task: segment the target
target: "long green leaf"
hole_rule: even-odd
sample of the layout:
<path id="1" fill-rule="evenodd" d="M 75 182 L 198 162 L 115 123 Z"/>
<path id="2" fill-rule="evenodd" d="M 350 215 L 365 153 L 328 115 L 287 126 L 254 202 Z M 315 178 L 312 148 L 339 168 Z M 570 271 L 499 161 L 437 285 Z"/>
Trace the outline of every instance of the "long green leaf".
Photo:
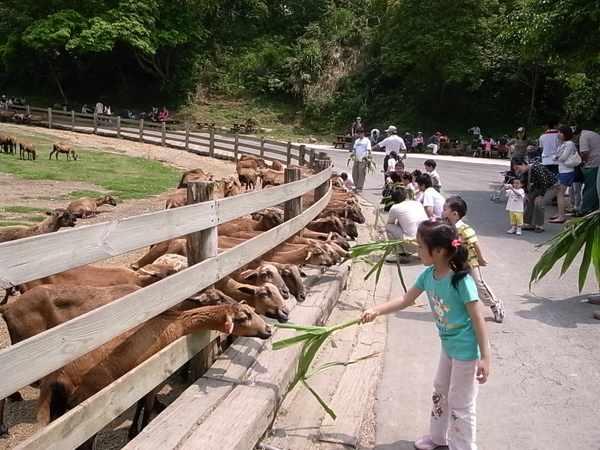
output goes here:
<path id="1" fill-rule="evenodd" d="M 582 233 L 578 236 L 576 236 L 574 242 L 570 246 L 566 254 L 561 267 L 560 276 L 562 276 L 568 269 L 577 255 L 581 250 L 586 241 L 587 235 Z"/>
<path id="2" fill-rule="evenodd" d="M 330 417 L 334 420 L 338 419 L 337 418 L 337 415 L 319 395 L 305 380 L 301 380 L 306 388 L 310 391 Z"/>
<path id="3" fill-rule="evenodd" d="M 278 341 L 272 343 L 273 350 L 279 350 L 301 342 L 313 339 L 315 335 L 310 333 L 304 333 L 306 334 L 298 335 L 293 337 Z"/>
<path id="4" fill-rule="evenodd" d="M 596 233 L 591 230 L 592 232 L 589 233 L 586 243 L 581 264 L 579 271 L 578 284 L 579 292 L 581 292 L 585 283 L 587 275 L 591 262 L 592 252 L 592 248 L 594 245 L 594 241 Z"/>

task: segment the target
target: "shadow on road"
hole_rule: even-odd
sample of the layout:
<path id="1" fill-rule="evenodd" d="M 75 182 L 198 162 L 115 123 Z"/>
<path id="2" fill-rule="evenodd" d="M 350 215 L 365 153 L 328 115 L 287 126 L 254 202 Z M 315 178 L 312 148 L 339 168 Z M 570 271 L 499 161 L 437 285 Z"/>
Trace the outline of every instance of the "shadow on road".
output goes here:
<path id="1" fill-rule="evenodd" d="M 518 310 L 513 313 L 524 319 L 531 320 L 535 320 L 554 327 L 565 328 L 577 328 L 578 324 L 589 324 L 599 322 L 593 316 L 593 310 L 599 307 L 584 301 L 588 294 L 577 295 L 564 299 L 554 300 L 530 294 L 519 296 L 524 300 L 524 304 L 536 304 L 532 308 L 524 310 Z"/>

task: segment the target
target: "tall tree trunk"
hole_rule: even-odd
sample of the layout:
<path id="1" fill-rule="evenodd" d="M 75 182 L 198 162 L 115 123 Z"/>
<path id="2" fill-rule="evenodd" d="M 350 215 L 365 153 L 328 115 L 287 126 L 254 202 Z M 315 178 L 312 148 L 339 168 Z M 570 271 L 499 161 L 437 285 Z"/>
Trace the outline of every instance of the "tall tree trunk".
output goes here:
<path id="1" fill-rule="evenodd" d="M 50 60 L 48 59 L 47 61 L 50 68 L 50 70 L 55 81 L 59 89 L 64 102 L 64 103 L 68 103 L 68 101 L 62 88 L 61 84 Z"/>
<path id="2" fill-rule="evenodd" d="M 528 119 L 527 123 L 531 124 L 532 122 L 536 92 L 537 85 L 538 81 L 538 72 L 535 68 L 532 76 L 531 91 L 530 107 L 529 108 Z"/>

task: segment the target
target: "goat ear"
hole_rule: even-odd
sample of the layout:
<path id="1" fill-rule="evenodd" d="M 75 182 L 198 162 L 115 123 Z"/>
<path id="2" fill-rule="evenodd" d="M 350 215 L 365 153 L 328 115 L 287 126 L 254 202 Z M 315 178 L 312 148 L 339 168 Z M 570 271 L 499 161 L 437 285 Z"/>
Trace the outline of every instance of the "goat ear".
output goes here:
<path id="1" fill-rule="evenodd" d="M 333 232 L 330 231 L 327 237 L 327 240 L 331 240 L 333 236 Z"/>
<path id="2" fill-rule="evenodd" d="M 225 328 L 225 333 L 230 334 L 232 334 L 234 329 L 234 324 L 233 317 L 228 315 L 227 318 L 227 319 L 224 324 Z"/>
<path id="3" fill-rule="evenodd" d="M 247 306 L 248 302 L 247 304 L 246 300 L 242 300 L 236 303 L 241 304 L 246 304 Z"/>
<path id="4" fill-rule="evenodd" d="M 249 280 L 256 279 L 258 277 L 258 273 L 257 272 L 253 272 L 244 277 L 245 280 Z"/>
<path id="5" fill-rule="evenodd" d="M 299 268 L 300 272 L 300 276 L 303 277 L 307 277 L 307 274 L 303 271 L 300 269 Z"/>
<path id="6" fill-rule="evenodd" d="M 254 288 L 247 286 L 242 286 L 237 289 L 240 291 L 240 292 L 252 295 L 255 295 L 255 291 L 256 292 Z"/>
<path id="7" fill-rule="evenodd" d="M 174 264 L 173 269 L 178 272 L 182 270 L 183 266 L 183 263 L 180 261 L 178 261 Z"/>
<path id="8" fill-rule="evenodd" d="M 309 260 L 312 255 L 312 251 L 309 251 L 305 259 L 305 260 Z"/>

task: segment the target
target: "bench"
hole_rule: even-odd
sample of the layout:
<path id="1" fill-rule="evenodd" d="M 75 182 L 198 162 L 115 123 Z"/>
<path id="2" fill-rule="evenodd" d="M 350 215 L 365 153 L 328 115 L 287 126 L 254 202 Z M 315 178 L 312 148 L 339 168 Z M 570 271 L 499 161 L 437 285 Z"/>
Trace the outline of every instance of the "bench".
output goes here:
<path id="1" fill-rule="evenodd" d="M 252 133 L 254 130 L 253 125 L 249 124 L 239 123 L 234 123 L 232 128 L 231 129 L 232 132 L 236 132 Z"/>
<path id="2" fill-rule="evenodd" d="M 198 129 L 201 129 L 205 128 L 210 129 L 214 129 L 215 127 L 215 123 L 199 122 L 196 123 Z"/>

